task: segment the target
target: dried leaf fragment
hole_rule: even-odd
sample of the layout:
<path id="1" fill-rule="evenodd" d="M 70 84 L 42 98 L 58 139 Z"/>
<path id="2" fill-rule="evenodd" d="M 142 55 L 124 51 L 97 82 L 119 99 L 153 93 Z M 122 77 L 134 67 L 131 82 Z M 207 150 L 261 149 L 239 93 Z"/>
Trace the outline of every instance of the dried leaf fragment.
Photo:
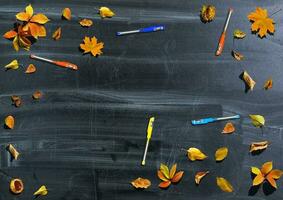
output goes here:
<path id="1" fill-rule="evenodd" d="M 235 37 L 233 38 L 239 39 L 243 39 L 246 35 L 246 33 L 239 29 L 235 29 L 237 30 L 234 30 L 233 36 Z"/>
<path id="2" fill-rule="evenodd" d="M 209 172 L 210 171 L 200 171 L 202 172 L 197 172 L 195 175 L 195 182 L 198 186 L 202 178 L 206 176 Z"/>
<path id="3" fill-rule="evenodd" d="M 61 28 L 62 27 L 60 27 L 56 29 L 52 36 L 53 39 L 55 40 L 59 40 L 61 37 L 61 33 L 62 35 L 61 31 L 62 33 Z"/>
<path id="4" fill-rule="evenodd" d="M 41 98 L 42 98 L 42 94 L 41 91 L 38 90 L 34 92 L 32 96 L 33 98 L 33 99 L 37 100 Z"/>
<path id="5" fill-rule="evenodd" d="M 107 7 L 100 7 L 99 12 L 99 13 L 102 18 L 106 18 L 106 17 L 110 18 L 114 16 L 116 14 L 114 12 Z"/>
<path id="6" fill-rule="evenodd" d="M 94 56 L 97 56 L 102 54 L 103 52 L 101 51 L 104 46 L 104 43 L 102 42 L 97 42 L 97 40 L 95 36 L 94 36 L 90 39 L 89 37 L 85 37 L 84 39 L 84 43 L 80 44 L 80 47 L 83 51 L 84 49 L 84 54 L 86 53 L 90 53 Z"/>
<path id="7" fill-rule="evenodd" d="M 19 155 L 20 155 L 20 154 L 12 144 L 9 144 L 7 148 L 10 153 L 15 160 L 17 160 Z"/>
<path id="8" fill-rule="evenodd" d="M 253 152 L 263 150 L 267 148 L 269 143 L 267 142 L 269 141 L 263 141 L 261 142 L 255 142 L 251 143 L 250 148 L 250 152 Z"/>
<path id="9" fill-rule="evenodd" d="M 24 188 L 24 184 L 23 184 L 22 180 L 17 178 L 18 179 L 12 179 L 10 182 L 10 191 L 15 194 L 19 194 L 23 192 Z"/>
<path id="10" fill-rule="evenodd" d="M 188 158 L 192 161 L 199 160 L 203 160 L 208 157 L 200 150 L 194 147 L 192 147 L 187 150 L 187 154 Z"/>
<path id="11" fill-rule="evenodd" d="M 16 106 L 14 107 L 19 107 L 21 104 L 21 98 L 19 96 L 13 95 L 12 97 L 11 95 L 12 104 Z"/>
<path id="12" fill-rule="evenodd" d="M 247 72 L 248 71 L 244 71 L 242 77 L 244 81 L 250 90 L 254 90 L 253 89 L 256 83 L 250 76 Z"/>
<path id="13" fill-rule="evenodd" d="M 233 190 L 233 187 L 225 178 L 221 177 L 216 177 L 217 184 L 220 189 L 225 192 L 233 192 L 234 188 Z"/>
<path id="14" fill-rule="evenodd" d="M 216 8 L 214 6 L 210 5 L 203 5 L 202 7 L 200 17 L 201 15 L 201 20 L 206 23 L 206 22 L 210 22 L 211 21 L 215 18 L 216 12 Z"/>
<path id="15" fill-rule="evenodd" d="M 215 157 L 216 161 L 221 161 L 225 159 L 227 157 L 228 153 L 228 148 L 226 147 L 222 147 L 218 149 L 217 149 L 215 153 Z"/>
<path id="16" fill-rule="evenodd" d="M 244 56 L 240 53 L 233 50 L 232 53 L 233 57 L 237 60 L 239 61 L 244 59 Z"/>
<path id="17" fill-rule="evenodd" d="M 45 185 L 42 185 L 36 192 L 35 191 L 33 195 L 36 196 L 44 196 L 48 194 L 48 191 Z"/>
<path id="18" fill-rule="evenodd" d="M 137 188 L 141 188 L 145 189 L 149 187 L 151 184 L 150 180 L 139 177 L 139 178 L 136 179 L 131 182 L 131 183 L 133 186 L 133 187 Z"/>
<path id="19" fill-rule="evenodd" d="M 68 20 L 71 20 L 71 16 L 72 18 L 71 13 L 71 9 L 69 8 L 64 8 L 62 12 L 62 17 Z"/>
<path id="20" fill-rule="evenodd" d="M 273 80 L 272 79 L 268 79 L 265 83 L 264 85 L 264 89 L 267 90 L 272 88 L 273 86 Z"/>
<path id="21" fill-rule="evenodd" d="M 263 116 L 259 115 L 249 115 L 250 119 L 251 117 L 252 123 L 255 127 L 260 127 L 264 126 L 265 122 L 265 118 Z"/>
<path id="22" fill-rule="evenodd" d="M 228 122 L 228 124 L 227 122 L 222 131 L 223 134 L 230 134 L 234 132 L 235 131 L 235 127 L 234 127 L 233 123 Z"/>
<path id="23" fill-rule="evenodd" d="M 15 124 L 15 120 L 13 116 L 10 115 L 6 117 L 5 120 L 5 126 L 10 129 L 13 129 Z"/>
<path id="24" fill-rule="evenodd" d="M 19 64 L 17 60 L 16 59 L 12 61 L 4 67 L 7 69 L 14 69 L 15 70 L 19 68 Z"/>
<path id="25" fill-rule="evenodd" d="M 83 19 L 79 22 L 80 24 L 80 25 L 84 27 L 88 27 L 92 26 L 93 22 L 92 20 L 88 19 Z"/>
<path id="26" fill-rule="evenodd" d="M 36 72 L 36 69 L 35 65 L 31 64 L 29 64 L 25 72 L 26 74 L 30 74 Z"/>

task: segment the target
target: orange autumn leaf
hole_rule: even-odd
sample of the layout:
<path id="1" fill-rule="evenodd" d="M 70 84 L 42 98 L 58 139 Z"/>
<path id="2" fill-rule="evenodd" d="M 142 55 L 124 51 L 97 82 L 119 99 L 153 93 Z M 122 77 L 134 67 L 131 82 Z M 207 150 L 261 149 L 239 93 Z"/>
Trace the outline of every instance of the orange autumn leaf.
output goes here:
<path id="1" fill-rule="evenodd" d="M 253 152 L 263 150 L 267 148 L 269 143 L 267 142 L 269 141 L 263 141 L 261 142 L 255 142 L 251 143 L 250 148 L 250 152 Z"/>
<path id="2" fill-rule="evenodd" d="M 64 8 L 62 12 L 62 17 L 68 20 L 71 20 L 71 9 L 69 8 Z"/>
<path id="3" fill-rule="evenodd" d="M 227 122 L 222 131 L 223 134 L 230 134 L 234 132 L 235 131 L 235 127 L 234 127 L 233 123 L 228 122 L 228 124 Z"/>
<path id="4" fill-rule="evenodd" d="M 260 169 L 256 167 L 251 167 L 251 173 L 255 174 L 256 175 L 254 179 L 253 180 L 253 186 L 256 186 L 261 184 L 266 180 L 272 187 L 277 188 L 276 181 L 274 181 L 278 179 L 283 175 L 283 171 L 277 169 L 273 169 L 273 165 L 272 161 L 270 161 L 265 163 L 264 163 Z"/>
<path id="5" fill-rule="evenodd" d="M 139 177 L 139 178 L 136 179 L 131 182 L 131 184 L 134 186 L 132 187 L 145 189 L 147 188 L 151 185 L 151 181 L 150 180 Z"/>
<path id="6" fill-rule="evenodd" d="M 41 98 L 42 98 L 42 93 L 39 91 L 35 91 L 32 96 L 33 98 L 33 99 L 37 100 Z"/>
<path id="7" fill-rule="evenodd" d="M 15 120 L 13 116 L 10 115 L 6 117 L 5 120 L 5 126 L 10 129 L 13 129 L 15 124 Z"/>
<path id="8" fill-rule="evenodd" d="M 202 172 L 197 172 L 195 175 L 195 182 L 198 186 L 202 178 L 206 176 L 209 172 L 210 171 L 200 171 Z"/>
<path id="9" fill-rule="evenodd" d="M 36 68 L 33 64 L 29 64 L 29 66 L 27 68 L 25 72 L 26 74 L 30 74 L 36 72 Z"/>
<path id="10" fill-rule="evenodd" d="M 13 30 L 11 30 L 7 32 L 2 36 L 7 39 L 11 39 L 17 36 L 17 32 Z"/>
<path id="11" fill-rule="evenodd" d="M 92 20 L 88 19 L 83 19 L 79 22 L 80 24 L 80 25 L 84 27 L 88 27 L 92 26 L 93 22 Z"/>
<path id="12" fill-rule="evenodd" d="M 247 17 L 252 22 L 251 29 L 254 32 L 258 32 L 259 37 L 261 38 L 265 36 L 266 36 L 267 33 L 274 33 L 275 29 L 274 23 L 275 24 L 274 20 L 268 17 L 268 13 L 267 9 L 264 9 L 260 7 L 257 7 L 255 11 L 250 13 L 249 14 Z"/>
<path id="13" fill-rule="evenodd" d="M 83 50 L 84 50 L 83 54 L 87 53 L 91 53 L 94 56 L 100 55 L 104 52 L 101 51 L 104 46 L 104 43 L 102 42 L 97 42 L 97 40 L 95 36 L 91 37 L 93 38 L 85 37 L 84 39 L 84 43 L 80 44 L 80 48 Z"/>
<path id="14" fill-rule="evenodd" d="M 172 181 L 163 181 L 165 182 L 161 182 L 158 186 L 161 188 L 166 188 L 170 186 L 171 182 Z"/>
<path id="15" fill-rule="evenodd" d="M 14 95 L 10 97 L 12 98 L 11 99 L 12 103 L 15 107 L 19 107 L 21 104 L 21 98 L 18 96 Z"/>
<path id="16" fill-rule="evenodd" d="M 62 35 L 61 31 L 62 33 L 61 28 L 62 27 L 60 27 L 56 29 L 52 36 L 53 39 L 55 40 L 59 40 L 61 37 L 61 33 Z"/>
<path id="17" fill-rule="evenodd" d="M 273 80 L 272 79 L 268 79 L 265 83 L 264 85 L 264 89 L 267 90 L 272 88 L 273 86 Z"/>
<path id="18" fill-rule="evenodd" d="M 167 188 L 172 183 L 178 183 L 181 179 L 183 177 L 184 171 L 180 171 L 176 173 L 177 168 L 177 164 L 174 164 L 169 171 L 169 167 L 164 164 L 161 164 L 160 166 L 160 170 L 157 171 L 157 176 L 158 174 L 159 179 L 163 181 L 159 185 L 159 187 L 163 188 Z"/>
<path id="19" fill-rule="evenodd" d="M 178 183 L 181 179 L 183 177 L 184 171 L 181 171 L 177 172 L 171 180 L 172 183 Z"/>

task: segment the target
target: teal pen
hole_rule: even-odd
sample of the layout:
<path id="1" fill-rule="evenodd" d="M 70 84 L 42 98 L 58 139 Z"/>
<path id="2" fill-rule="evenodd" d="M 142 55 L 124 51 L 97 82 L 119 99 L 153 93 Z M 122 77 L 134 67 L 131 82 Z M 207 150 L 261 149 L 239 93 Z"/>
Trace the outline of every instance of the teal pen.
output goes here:
<path id="1" fill-rule="evenodd" d="M 208 118 L 205 118 L 197 120 L 193 120 L 191 121 L 192 125 L 202 125 L 207 124 L 213 122 L 225 120 L 239 119 L 240 117 L 240 115 L 235 115 L 233 116 L 226 117 L 210 118 L 212 117 Z"/>

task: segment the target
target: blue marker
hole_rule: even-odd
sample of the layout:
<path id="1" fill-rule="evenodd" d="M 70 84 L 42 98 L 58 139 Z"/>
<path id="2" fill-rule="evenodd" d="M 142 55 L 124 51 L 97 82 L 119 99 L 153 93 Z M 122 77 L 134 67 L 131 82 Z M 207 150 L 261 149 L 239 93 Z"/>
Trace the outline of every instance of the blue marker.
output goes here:
<path id="1" fill-rule="evenodd" d="M 206 118 L 197 120 L 193 120 L 191 121 L 192 125 L 200 125 L 207 124 L 213 122 L 225 120 L 234 119 L 239 119 L 240 117 L 239 115 L 235 115 L 235 116 L 226 117 L 214 118 Z"/>
<path id="2" fill-rule="evenodd" d="M 115 34 L 118 36 L 127 35 L 125 34 L 141 33 L 145 33 L 152 32 L 161 31 L 165 30 L 165 27 L 163 25 L 159 25 L 157 26 L 153 26 L 139 29 L 130 31 L 118 32 Z"/>

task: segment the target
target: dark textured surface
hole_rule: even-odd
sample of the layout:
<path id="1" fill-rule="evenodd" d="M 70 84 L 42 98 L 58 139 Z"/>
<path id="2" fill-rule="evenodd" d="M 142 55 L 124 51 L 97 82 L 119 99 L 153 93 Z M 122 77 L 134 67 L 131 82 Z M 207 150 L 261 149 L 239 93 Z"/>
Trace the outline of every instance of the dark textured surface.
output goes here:
<path id="1" fill-rule="evenodd" d="M 30 75 L 24 74 L 24 66 L 15 71 L 1 71 L 0 76 L 1 99 L 0 104 L 2 122 L 6 115 L 13 114 L 16 120 L 15 130 L 2 129 L 0 134 L 1 154 L 0 199 L 33 199 L 32 194 L 42 183 L 50 189 L 48 196 L 39 198 L 54 200 L 125 200 L 129 199 L 168 200 L 191 199 L 195 200 L 238 199 L 283 199 L 282 180 L 277 181 L 278 190 L 267 196 L 261 189 L 255 194 L 249 190 L 252 183 L 250 175 L 250 166 L 258 166 L 267 161 L 273 160 L 276 168 L 283 168 L 282 125 L 283 74 L 282 69 L 282 11 L 272 17 L 276 20 L 276 33 L 272 36 L 262 39 L 250 34 L 248 21 L 246 15 L 257 6 L 266 7 L 271 14 L 282 7 L 282 1 L 248 0 L 211 1 L 165 0 L 144 0 L 98 1 L 82 0 L 30 1 L 1 0 L 0 12 L 1 32 L 6 33 L 15 21 L 15 15 L 31 2 L 36 13 L 43 12 L 52 20 L 47 24 L 48 37 L 41 39 L 32 46 L 31 52 L 46 57 L 69 60 L 79 65 L 81 69 L 76 72 L 62 69 L 48 64 L 30 60 L 26 51 L 15 52 L 10 41 L 1 38 L 1 67 L 16 58 L 25 66 L 33 62 L 37 67 L 37 73 Z M 177 162 L 178 168 L 186 171 L 183 180 L 176 186 L 172 186 L 167 190 L 160 190 L 157 186 L 159 181 L 155 173 L 161 162 L 170 165 Z M 235 134 L 223 136 L 221 132 L 225 122 L 198 127 L 191 127 L 189 120 L 201 117 L 228 115 L 239 114 L 243 117 L 235 123 L 237 130 Z M 82 55 L 78 47 L 85 35 L 96 37 L 105 43 L 104 54 L 98 58 Z M 224 52 L 220 58 L 214 56 L 218 38 L 229 7 L 233 7 L 235 11 L 232 17 Z M 114 32 L 135 29 L 154 24 L 165 24 L 167 31 L 154 33 L 116 37 Z M 140 166 L 145 143 L 146 131 L 149 116 L 156 116 L 156 121 L 145 168 Z M 217 8 L 217 17 L 211 24 L 202 24 L 198 17 L 200 6 L 205 3 L 213 3 Z M 181 148 L 187 148 L 193 146 L 201 149 L 210 157 L 202 162 L 189 162 Z M 8 186 L 11 177 L 20 177 L 25 182 L 25 192 L 16 197 L 9 193 Z M 250 142 L 267 139 L 271 142 L 270 148 L 258 155 L 252 156 L 248 152 Z M 238 77 L 244 69 L 258 82 L 253 92 L 245 93 L 244 83 Z M 152 181 L 152 185 L 148 190 L 138 191 L 132 188 L 129 182 L 140 176 L 148 178 Z M 231 182 L 235 189 L 233 193 L 227 194 L 220 191 L 215 182 L 215 176 L 223 176 Z M 260 114 L 266 116 L 266 126 L 262 131 L 252 126 L 247 114 Z M 214 163 L 214 151 L 221 146 L 226 146 L 230 149 L 228 158 L 220 163 Z M 117 15 L 111 19 L 102 20 L 96 13 L 99 6 L 109 6 Z M 10 156 L 4 147 L 11 142 L 21 153 L 19 160 L 10 162 Z M 211 172 L 198 187 L 194 183 L 194 173 L 205 169 Z M 244 40 L 233 42 L 232 31 L 238 27 L 248 33 Z M 63 7 L 70 7 L 73 12 L 73 21 L 63 21 L 60 17 Z M 10 98 L 12 94 L 21 95 L 23 99 L 23 107 L 16 108 L 11 105 Z M 94 25 L 87 29 L 80 27 L 78 20 L 85 17 L 93 19 Z M 240 63 L 234 60 L 230 53 L 233 48 L 244 54 L 246 59 Z M 274 79 L 274 88 L 269 91 L 262 90 L 263 82 L 270 77 Z M 44 98 L 38 102 L 31 100 L 31 94 L 38 89 L 44 91 Z M 60 25 L 63 31 L 61 40 L 55 42 L 51 38 L 52 33 Z"/>

